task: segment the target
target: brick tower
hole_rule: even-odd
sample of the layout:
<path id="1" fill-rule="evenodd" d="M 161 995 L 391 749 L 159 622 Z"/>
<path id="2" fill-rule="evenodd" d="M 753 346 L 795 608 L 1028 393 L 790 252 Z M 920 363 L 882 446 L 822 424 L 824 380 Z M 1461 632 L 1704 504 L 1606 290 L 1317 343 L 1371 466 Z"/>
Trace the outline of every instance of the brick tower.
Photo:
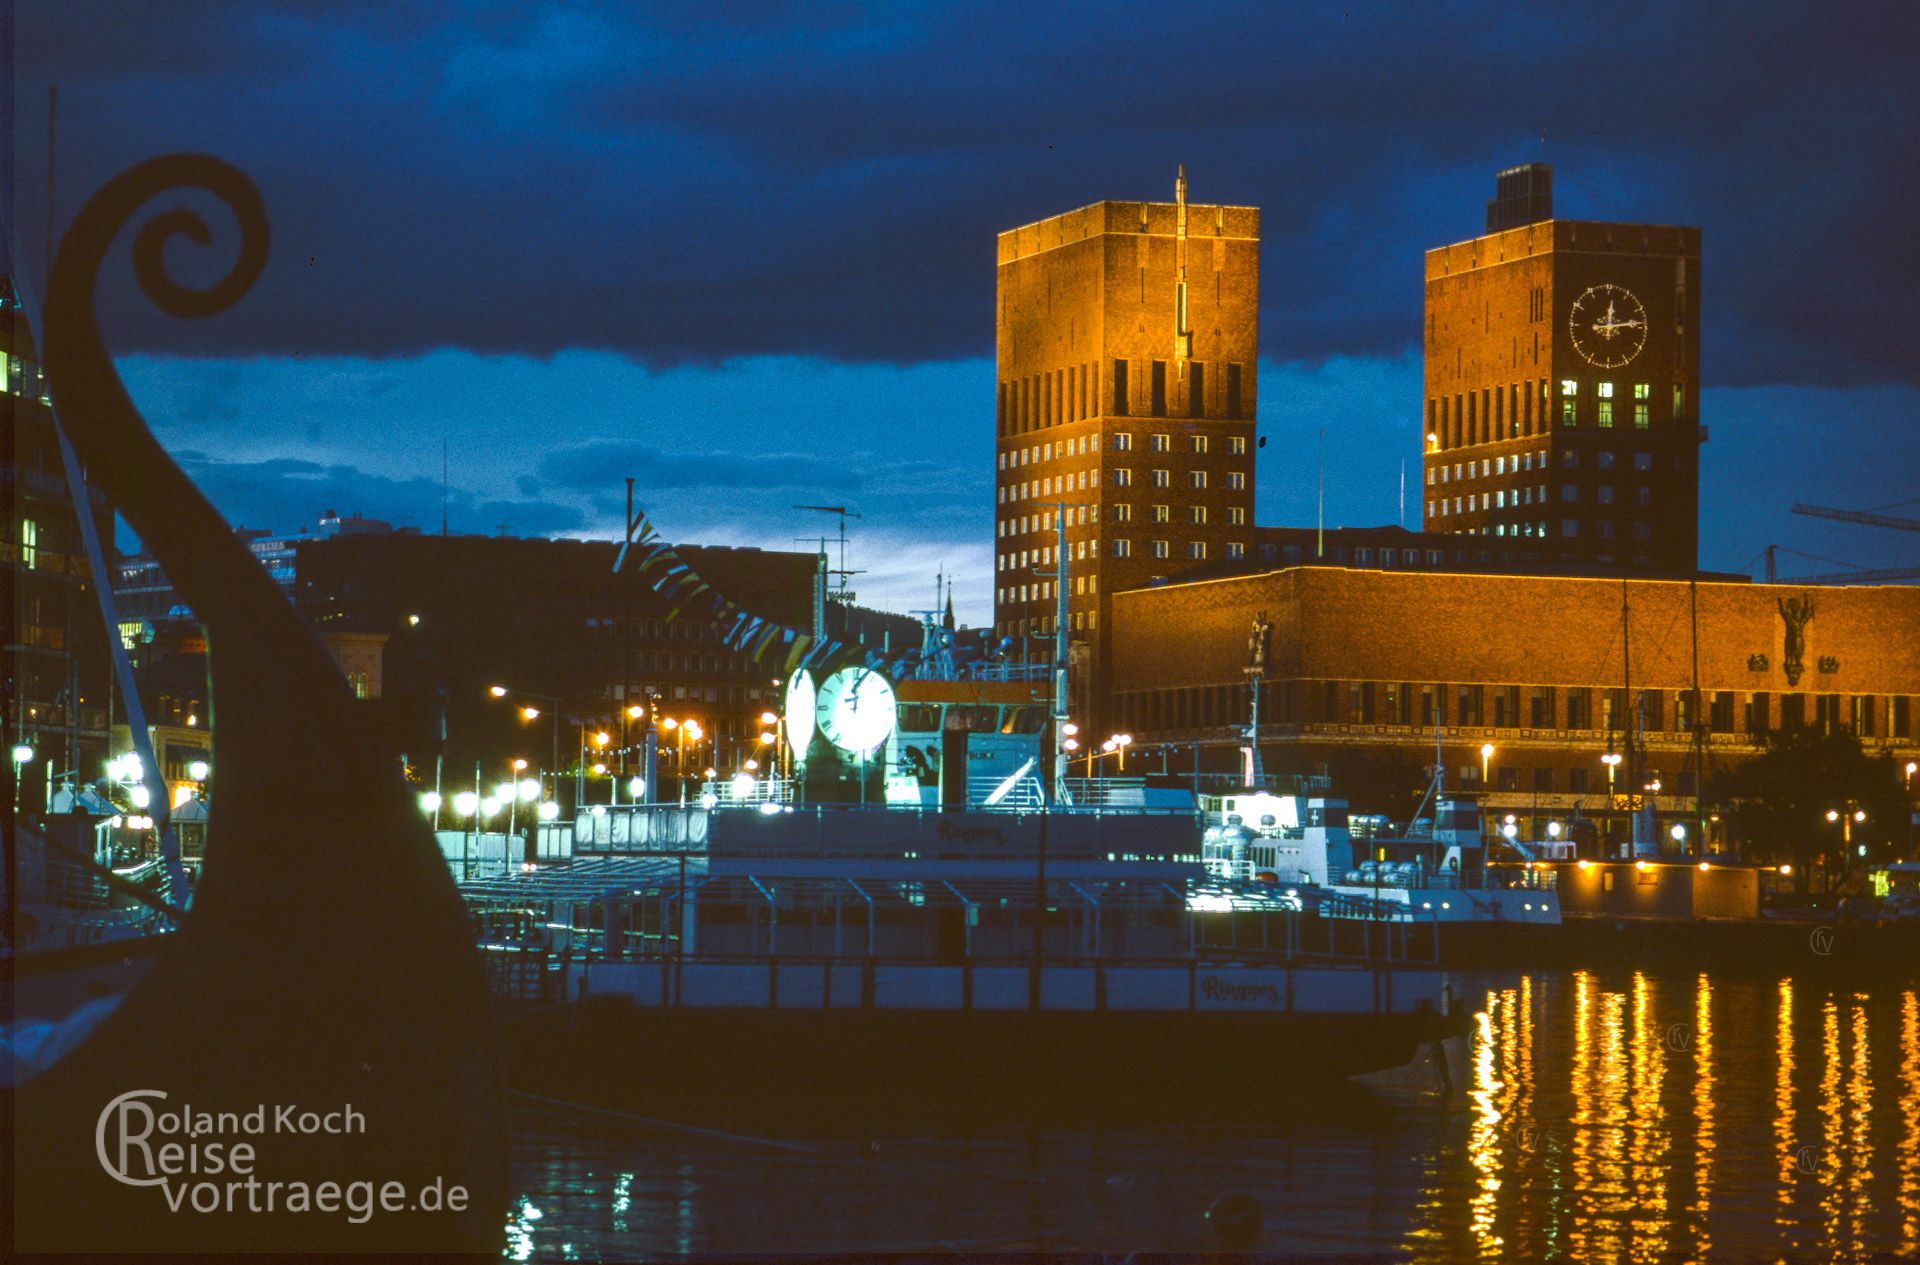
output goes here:
<path id="1" fill-rule="evenodd" d="M 1488 206 L 1488 234 L 1426 254 L 1424 526 L 1430 531 L 1519 537 L 1537 542 L 1537 559 L 1641 572 L 1688 572 L 1697 566 L 1698 518 L 1698 351 L 1700 236 L 1698 228 L 1552 219 L 1550 168 L 1531 165 L 1500 173 L 1499 194 Z"/>
<path id="2" fill-rule="evenodd" d="M 1259 212 L 1251 207 L 1189 205 L 1183 169 L 1173 203 L 1101 202 L 998 235 L 995 571 L 996 634 L 1045 659 L 1055 623 L 1056 514 L 1066 514 L 1068 608 L 1076 667 L 1071 696 L 1074 719 L 1097 725 L 1093 701 L 1105 697 L 1102 669 L 1110 594 L 1213 561 L 1244 558 L 1253 540 L 1254 417 L 1256 400 Z"/>

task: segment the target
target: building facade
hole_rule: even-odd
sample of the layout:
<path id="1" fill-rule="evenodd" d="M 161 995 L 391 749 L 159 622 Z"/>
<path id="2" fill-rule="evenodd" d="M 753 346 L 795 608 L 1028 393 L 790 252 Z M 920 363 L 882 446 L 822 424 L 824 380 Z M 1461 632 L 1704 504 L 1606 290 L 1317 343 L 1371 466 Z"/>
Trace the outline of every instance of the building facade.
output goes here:
<path id="1" fill-rule="evenodd" d="M 1690 227 L 1525 218 L 1551 214 L 1550 172 L 1534 167 L 1503 173 L 1485 236 L 1428 251 L 1425 262 L 1425 376 L 1424 527 L 1429 531 L 1522 539 L 1546 562 L 1591 562 L 1633 572 L 1686 572 L 1697 564 L 1698 522 L 1699 373 L 1700 231 Z"/>
<path id="2" fill-rule="evenodd" d="M 1000 234 L 997 249 L 995 512 L 995 630 L 1004 639 L 1053 637 L 1059 576 L 1067 577 L 1067 615 L 1083 675 L 1099 678 L 1110 595 L 1215 560 L 1244 560 L 1253 542 L 1254 416 L 1256 406 L 1259 213 L 1255 208 L 1188 204 L 1183 172 L 1172 203 L 1102 202 Z M 1060 558 L 1060 516 L 1064 516 L 1066 558 Z"/>
<path id="3" fill-rule="evenodd" d="M 1438 748 L 1450 788 L 1482 792 L 1494 813 L 1514 813 L 1532 838 L 1550 821 L 1604 820 L 1633 786 L 1646 793 L 1665 824 L 1690 821 L 1701 776 L 1751 755 L 1764 734 L 1793 725 L 1847 730 L 1900 763 L 1920 758 L 1920 587 L 1798 588 L 1785 585 L 1364 570 L 1322 566 L 1134 590 L 1114 596 L 1114 713 L 1143 749 L 1160 743 L 1174 751 L 1170 767 L 1234 768 L 1249 712 L 1249 630 L 1263 618 L 1271 627 L 1262 703 L 1261 747 L 1268 769 L 1315 772 L 1346 751 L 1404 767 L 1415 793 Z"/>
<path id="4" fill-rule="evenodd" d="M 32 754 L 11 767 L 18 779 L 15 801 L 22 811 L 38 811 L 50 801 L 53 788 L 70 781 L 78 768 L 89 778 L 104 757 L 107 740 L 109 677 L 106 639 L 74 503 L 68 488 L 47 386 L 10 280 L 0 273 L 0 408 L 6 416 L 0 431 L 0 474 L 8 509 L 0 533 L 0 599 L 8 620 L 1 699 L 6 745 Z M 87 503 L 99 540 L 111 548 L 114 513 L 101 489 L 88 484 Z"/>

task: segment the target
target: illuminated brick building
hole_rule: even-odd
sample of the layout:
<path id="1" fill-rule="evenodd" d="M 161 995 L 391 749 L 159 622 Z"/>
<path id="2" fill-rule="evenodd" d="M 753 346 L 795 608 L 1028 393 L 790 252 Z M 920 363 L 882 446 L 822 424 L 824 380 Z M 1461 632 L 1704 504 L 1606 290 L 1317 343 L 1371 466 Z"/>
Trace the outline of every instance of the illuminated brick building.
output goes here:
<path id="1" fill-rule="evenodd" d="M 1629 779 L 1654 791 L 1657 812 L 1669 824 L 1691 816 L 1696 777 L 1751 755 L 1757 735 L 1794 724 L 1851 730 L 1869 750 L 1889 749 L 1898 763 L 1920 758 L 1920 587 L 1797 588 L 1785 585 L 1293 567 L 1257 574 L 1139 589 L 1114 595 L 1112 654 L 1115 719 L 1141 746 L 1140 768 L 1157 767 L 1144 749 L 1158 742 L 1176 748 L 1170 770 L 1235 768 L 1248 714 L 1248 631 L 1262 614 L 1272 626 L 1260 741 L 1267 769 L 1316 772 L 1344 751 L 1389 756 L 1408 769 L 1411 790 L 1434 759 L 1436 724 L 1450 788 L 1487 791 L 1490 806 L 1537 830 L 1547 821 L 1606 817 L 1609 783 L 1624 796 Z M 1809 594 L 1813 613 L 1791 633 Z M 1698 694 L 1693 694 L 1697 630 Z"/>
<path id="2" fill-rule="evenodd" d="M 1485 236 L 1426 252 L 1424 525 L 1427 531 L 1521 538 L 1540 561 L 1588 561 L 1636 572 L 1683 572 L 1696 566 L 1698 531 L 1698 387 L 1700 236 L 1698 228 L 1551 219 L 1550 170 L 1532 165 L 1502 173 Z"/>
<path id="3" fill-rule="evenodd" d="M 1003 233 L 998 237 L 995 572 L 995 629 L 1000 637 L 1051 637 L 1056 617 L 1054 578 L 1058 545 L 1056 514 L 1065 514 L 1072 637 L 1089 651 L 1096 679 L 1110 594 L 1213 561 L 1246 559 L 1253 540 L 1254 413 L 1256 404 L 1259 214 L 1254 208 L 1187 204 L 1182 173 L 1173 203 L 1102 202 Z"/>

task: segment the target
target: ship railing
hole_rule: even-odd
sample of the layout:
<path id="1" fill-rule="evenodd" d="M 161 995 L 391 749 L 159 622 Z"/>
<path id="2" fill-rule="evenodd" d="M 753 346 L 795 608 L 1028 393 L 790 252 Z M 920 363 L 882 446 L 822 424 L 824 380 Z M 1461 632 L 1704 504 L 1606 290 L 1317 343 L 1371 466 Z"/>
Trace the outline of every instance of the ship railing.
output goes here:
<path id="1" fill-rule="evenodd" d="M 465 886 L 476 938 L 491 953 L 534 952 L 571 955 L 575 960 L 641 961 L 692 954 L 706 961 L 741 956 L 868 958 L 927 963 L 1016 959 L 1032 954 L 1036 882 L 1017 878 L 889 880 L 815 877 L 800 879 L 684 871 L 682 862 L 565 884 L 549 878 L 524 885 L 509 879 Z M 1214 885 L 1203 894 L 1166 881 L 1096 882 L 1078 879 L 1047 881 L 1042 939 L 1047 962 L 1120 962 L 1154 954 L 1382 965 L 1432 962 L 1438 949 L 1435 918 L 1396 904 L 1306 889 L 1290 893 L 1265 884 Z"/>

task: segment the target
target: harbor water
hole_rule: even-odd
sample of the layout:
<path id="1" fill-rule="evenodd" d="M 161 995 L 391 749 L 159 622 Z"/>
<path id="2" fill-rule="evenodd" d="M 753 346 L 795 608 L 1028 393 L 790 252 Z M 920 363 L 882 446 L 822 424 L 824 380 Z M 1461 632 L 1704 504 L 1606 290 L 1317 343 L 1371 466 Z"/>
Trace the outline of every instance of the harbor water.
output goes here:
<path id="1" fill-rule="evenodd" d="M 1205 1213 L 1226 1192 L 1245 1191 L 1260 1211 L 1252 1249 L 1271 1253 L 1393 1253 L 1433 1259 L 1652 1259 L 1859 1258 L 1920 1244 L 1920 993 L 1912 984 L 1847 986 L 1789 978 L 1621 969 L 1489 975 L 1468 993 L 1476 1030 L 1454 1057 L 1449 1087 L 1429 1062 L 1338 1086 L 1288 1084 L 1251 1065 L 1167 1069 L 1217 1086 L 1219 1108 L 1204 1121 L 1151 1119 L 1115 1102 L 1090 1119 L 1006 1119 L 986 1106 L 962 1119 L 810 1118 L 805 1108 L 668 1124 L 525 1099 L 515 1100 L 515 1201 L 502 1245 L 508 1259 L 647 1259 L 689 1254 L 1051 1251 L 1113 1254 L 1202 1251 L 1222 1245 Z"/>

